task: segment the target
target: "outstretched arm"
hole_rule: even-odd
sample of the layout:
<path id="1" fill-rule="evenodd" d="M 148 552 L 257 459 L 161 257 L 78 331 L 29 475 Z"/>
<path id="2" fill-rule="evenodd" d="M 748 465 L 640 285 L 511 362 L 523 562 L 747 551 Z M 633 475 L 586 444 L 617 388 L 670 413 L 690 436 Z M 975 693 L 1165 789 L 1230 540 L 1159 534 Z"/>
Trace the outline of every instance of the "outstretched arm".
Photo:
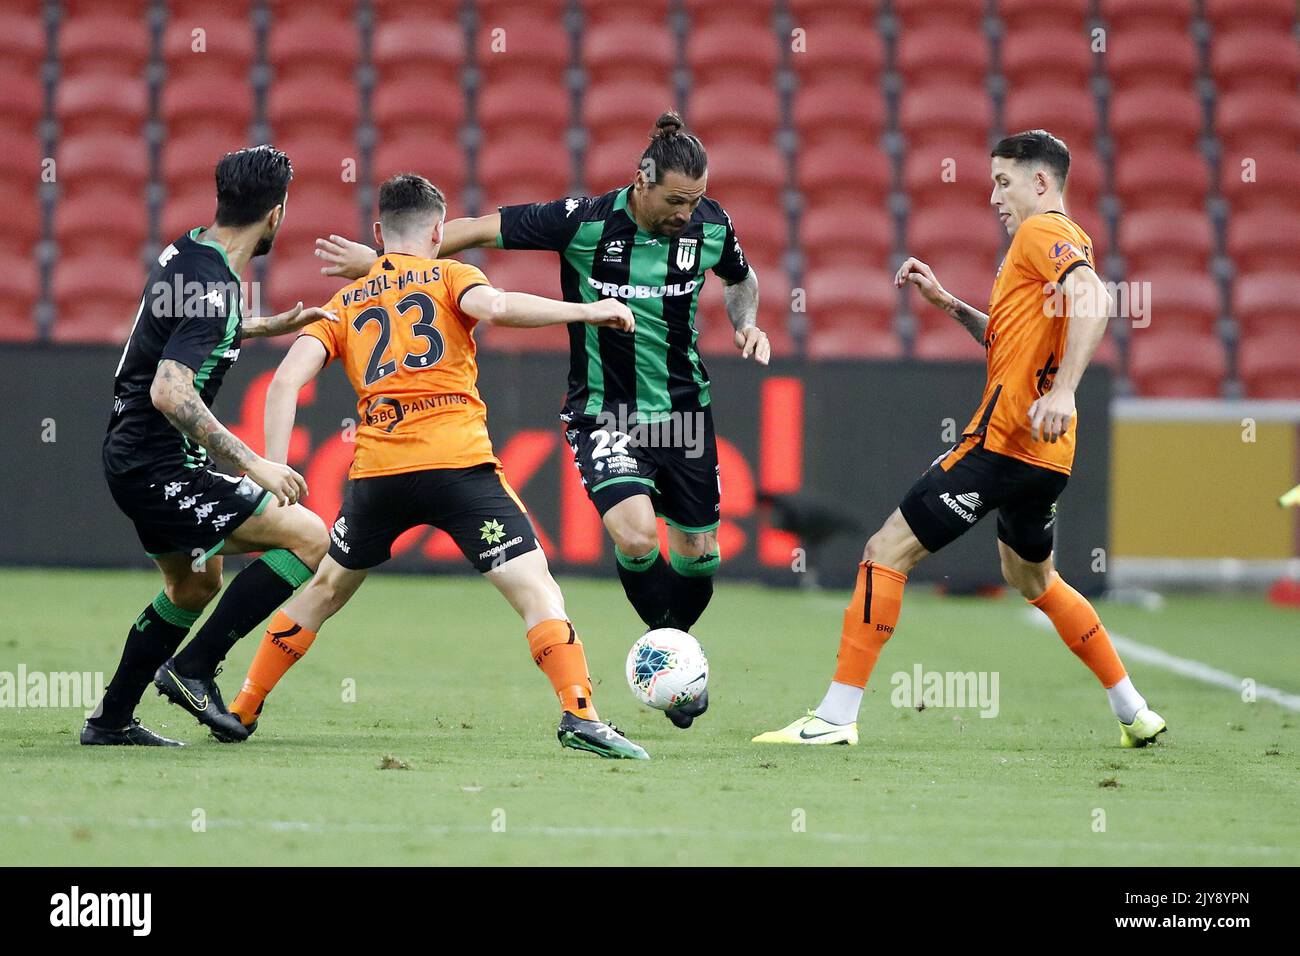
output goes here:
<path id="1" fill-rule="evenodd" d="M 472 318 L 497 325 L 525 328 L 580 322 L 634 332 L 635 321 L 629 308 L 617 299 L 604 299 L 590 303 L 571 303 L 520 292 L 505 292 L 487 285 L 475 285 L 462 294 L 460 308 Z"/>
<path id="2" fill-rule="evenodd" d="M 976 341 L 983 347 L 989 316 L 972 307 L 945 290 L 938 282 L 931 268 L 925 263 L 915 258 L 908 258 L 895 275 L 895 286 L 900 287 L 909 282 L 916 286 L 926 300 L 947 313 L 963 325 Z"/>
<path id="3" fill-rule="evenodd" d="M 322 319 L 337 321 L 337 317 L 324 309 L 314 307 L 305 309 L 301 300 L 292 309 L 270 316 L 244 317 L 241 324 L 241 333 L 243 337 L 265 337 L 276 336 L 296 331 L 315 321 Z"/>
<path id="4" fill-rule="evenodd" d="M 311 335 L 303 335 L 295 341 L 277 369 L 267 390 L 264 418 L 266 457 L 273 462 L 286 463 L 300 390 L 322 370 L 328 357 L 324 345 Z"/>

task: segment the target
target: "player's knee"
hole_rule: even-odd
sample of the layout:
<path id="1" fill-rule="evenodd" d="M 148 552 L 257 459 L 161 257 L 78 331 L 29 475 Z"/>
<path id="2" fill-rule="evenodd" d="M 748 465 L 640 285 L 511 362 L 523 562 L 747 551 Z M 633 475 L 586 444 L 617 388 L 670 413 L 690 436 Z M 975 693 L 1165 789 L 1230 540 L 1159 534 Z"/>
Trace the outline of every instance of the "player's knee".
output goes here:
<path id="1" fill-rule="evenodd" d="M 307 511 L 308 516 L 303 522 L 294 551 L 300 559 L 314 571 L 318 568 L 328 550 L 330 544 L 328 531 L 322 519 L 313 512 Z"/>
<path id="2" fill-rule="evenodd" d="M 639 557 L 658 549 L 659 543 L 655 528 L 624 527 L 610 532 L 618 549 L 630 557 Z"/>
<path id="3" fill-rule="evenodd" d="M 168 582 L 165 589 L 168 598 L 175 606 L 190 610 L 201 610 L 216 597 L 223 585 L 223 578 L 220 573 L 212 574 L 205 573 L 189 575 L 177 581 Z"/>

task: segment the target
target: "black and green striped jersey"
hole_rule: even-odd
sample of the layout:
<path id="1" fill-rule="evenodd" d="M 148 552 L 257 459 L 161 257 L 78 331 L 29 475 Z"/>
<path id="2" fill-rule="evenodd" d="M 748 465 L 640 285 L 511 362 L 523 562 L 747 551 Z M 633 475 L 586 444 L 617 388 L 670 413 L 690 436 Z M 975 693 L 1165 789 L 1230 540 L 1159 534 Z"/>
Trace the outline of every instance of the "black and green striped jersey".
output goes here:
<path id="1" fill-rule="evenodd" d="M 172 359 L 194 370 L 194 385 L 203 402 L 211 408 L 228 368 L 238 359 L 241 340 L 240 281 L 219 244 L 198 239 L 198 227 L 165 247 L 151 268 L 135 320 L 115 374 L 113 408 L 103 449 L 105 471 L 116 476 L 139 470 L 166 471 L 175 467 L 200 468 L 208 463 L 206 450 L 179 432 L 152 403 L 150 391 L 157 367 L 163 359 Z"/>
<path id="2" fill-rule="evenodd" d="M 706 197 L 699 202 L 686 227 L 677 236 L 657 236 L 640 229 L 627 208 L 631 185 L 599 196 L 558 199 L 550 202 L 500 207 L 501 229 L 496 245 L 506 249 L 545 249 L 560 253 L 562 294 L 568 302 L 591 302 L 603 298 L 620 298 L 637 319 L 635 333 L 578 324 L 570 324 L 570 373 L 563 417 L 569 420 L 621 411 L 648 421 L 667 412 L 697 410 L 709 404 L 709 377 L 696 347 L 695 313 L 707 269 L 730 284 L 744 279 L 749 269 L 729 217 L 718 203 Z"/>

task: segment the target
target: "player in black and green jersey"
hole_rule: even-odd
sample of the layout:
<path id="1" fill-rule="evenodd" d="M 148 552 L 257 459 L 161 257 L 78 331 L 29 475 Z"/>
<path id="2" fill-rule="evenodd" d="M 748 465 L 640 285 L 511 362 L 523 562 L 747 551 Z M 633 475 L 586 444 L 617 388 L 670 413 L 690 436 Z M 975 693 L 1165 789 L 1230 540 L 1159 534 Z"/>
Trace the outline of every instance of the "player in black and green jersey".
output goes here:
<path id="1" fill-rule="evenodd" d="M 567 301 L 588 302 L 612 296 L 625 302 L 636 317 L 636 332 L 570 327 L 570 365 L 567 395 L 561 417 L 583 481 L 615 545 L 620 578 L 630 601 L 648 627 L 691 628 L 712 597 L 712 578 L 720 563 L 718 543 L 720 480 L 711 411 L 709 374 L 696 348 L 695 314 L 707 269 L 724 280 L 726 307 L 741 355 L 767 365 L 771 352 L 765 333 L 757 327 L 758 280 L 744 256 L 730 218 L 717 202 L 706 197 L 707 155 L 698 138 L 685 130 L 676 112 L 660 116 L 631 185 L 597 196 L 501 207 L 495 214 L 445 223 L 443 254 L 473 247 L 549 250 L 559 253 L 563 296 Z M 367 274 L 375 258 L 374 250 L 335 236 L 317 241 L 317 255 L 330 263 L 324 273 L 352 277 Z M 704 701 L 668 714 L 675 724 L 685 727 L 708 703 Z M 668 524 L 669 562 L 659 551 L 656 515 Z"/>
<path id="2" fill-rule="evenodd" d="M 306 494 L 305 481 L 290 467 L 260 457 L 221 424 L 210 410 L 226 374 L 240 354 L 242 338 L 285 334 L 331 314 L 301 306 L 268 318 L 244 315 L 239 276 L 254 256 L 268 253 L 284 214 L 292 168 L 287 156 L 268 145 L 227 153 L 216 166 L 216 222 L 177 238 L 161 251 L 147 279 L 137 315 L 114 376 L 113 408 L 102 450 L 106 480 L 116 504 L 133 522 L 143 548 L 161 570 L 164 588 L 131 625 L 118 667 L 97 709 L 81 730 L 82 745 L 178 745 L 140 725 L 133 712 L 150 681 L 224 741 L 241 741 L 251 732 L 227 711 L 214 679 L 219 664 L 234 643 L 276 609 L 314 571 L 329 544 L 323 521 L 297 501 Z M 184 636 L 222 586 L 222 555 L 259 552 L 264 554 L 238 574 L 194 639 L 176 655 Z M 213 470 L 209 452 L 245 472 L 241 478 Z"/>

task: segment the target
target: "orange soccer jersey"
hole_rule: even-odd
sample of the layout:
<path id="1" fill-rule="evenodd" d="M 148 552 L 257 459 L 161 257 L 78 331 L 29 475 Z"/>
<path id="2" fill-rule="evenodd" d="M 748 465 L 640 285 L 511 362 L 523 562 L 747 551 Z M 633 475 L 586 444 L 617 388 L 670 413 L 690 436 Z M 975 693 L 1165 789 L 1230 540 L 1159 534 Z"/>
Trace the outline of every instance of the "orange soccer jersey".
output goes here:
<path id="1" fill-rule="evenodd" d="M 1076 416 L 1065 435 L 1053 443 L 1035 438 L 1030 432 L 1029 407 L 1051 387 L 1066 347 L 1068 327 L 1063 296 L 1055 286 L 1076 266 L 1095 267 L 1091 238 L 1064 213 L 1050 212 L 1029 217 L 1016 232 L 993 287 L 985 339 L 987 354 L 987 382 L 983 397 L 964 434 L 969 445 L 982 442 L 985 449 L 1069 475 L 1075 451 Z"/>
<path id="2" fill-rule="evenodd" d="M 325 346 L 329 361 L 339 357 L 358 396 L 358 425 L 350 477 L 357 478 L 443 468 L 461 468 L 496 462 L 486 425 L 486 407 L 477 390 L 476 346 L 472 334 L 476 320 L 460 311 L 460 298 L 473 286 L 490 284 L 479 268 L 456 261 L 390 253 L 381 257 L 368 275 L 340 290 L 326 306 L 340 321 L 321 320 L 304 328 L 301 334 L 313 336 Z"/>

